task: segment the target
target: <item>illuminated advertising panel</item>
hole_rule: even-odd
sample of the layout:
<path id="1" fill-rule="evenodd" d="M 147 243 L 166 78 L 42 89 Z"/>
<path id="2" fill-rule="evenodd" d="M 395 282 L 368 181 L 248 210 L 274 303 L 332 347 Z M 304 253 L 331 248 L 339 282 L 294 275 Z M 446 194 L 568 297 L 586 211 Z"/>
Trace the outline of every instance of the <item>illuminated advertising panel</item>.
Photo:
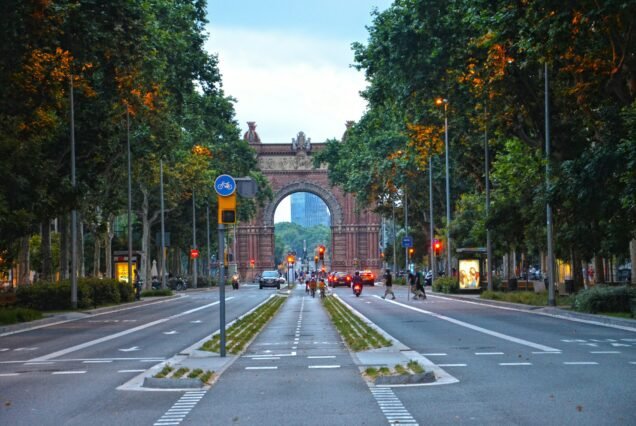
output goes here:
<path id="1" fill-rule="evenodd" d="M 459 259 L 459 289 L 478 289 L 480 286 L 480 273 L 479 260 L 475 259 Z"/>

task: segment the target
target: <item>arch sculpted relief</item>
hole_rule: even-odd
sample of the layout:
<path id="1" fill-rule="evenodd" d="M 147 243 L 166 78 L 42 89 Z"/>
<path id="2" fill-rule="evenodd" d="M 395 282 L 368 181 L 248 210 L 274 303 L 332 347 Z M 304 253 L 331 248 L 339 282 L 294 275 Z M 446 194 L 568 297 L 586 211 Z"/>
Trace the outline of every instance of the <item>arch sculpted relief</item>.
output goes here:
<path id="1" fill-rule="evenodd" d="M 285 171 L 308 170 L 313 170 L 312 158 L 301 152 L 300 154 L 287 156 L 270 156 L 266 157 L 264 156 L 258 158 L 258 164 L 261 171 Z M 326 170 L 326 165 L 321 165 L 320 170 Z"/>

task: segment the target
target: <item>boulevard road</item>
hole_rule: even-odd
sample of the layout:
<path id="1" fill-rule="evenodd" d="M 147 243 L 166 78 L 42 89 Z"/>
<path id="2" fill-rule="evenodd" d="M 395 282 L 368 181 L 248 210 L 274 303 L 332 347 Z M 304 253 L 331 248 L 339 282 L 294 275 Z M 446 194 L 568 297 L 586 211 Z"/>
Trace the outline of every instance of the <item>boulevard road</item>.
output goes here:
<path id="1" fill-rule="evenodd" d="M 117 387 L 162 361 L 171 357 L 219 329 L 219 298 L 217 289 L 181 293 L 177 298 L 164 299 L 120 308 L 114 312 L 109 312 L 18 333 L 0 336 L 0 424 L 25 425 L 74 425 L 153 424 L 165 409 L 175 402 L 174 392 L 118 392 Z M 227 322 L 248 311 L 269 297 L 274 291 L 251 291 L 247 288 L 234 293 L 231 289 L 226 292 L 226 318 Z"/>
<path id="2" fill-rule="evenodd" d="M 394 393 L 420 424 L 486 424 L 553 425 L 573 424 L 582 425 L 607 425 L 636 424 L 636 326 L 606 326 L 593 322 L 578 322 L 518 309 L 492 306 L 428 294 L 427 300 L 407 300 L 407 293 L 397 291 L 397 301 L 380 299 L 384 288 L 366 288 L 360 298 L 353 297 L 348 289 L 338 289 L 337 293 L 349 304 L 395 338 L 430 360 L 460 381 L 452 385 L 393 388 Z"/>

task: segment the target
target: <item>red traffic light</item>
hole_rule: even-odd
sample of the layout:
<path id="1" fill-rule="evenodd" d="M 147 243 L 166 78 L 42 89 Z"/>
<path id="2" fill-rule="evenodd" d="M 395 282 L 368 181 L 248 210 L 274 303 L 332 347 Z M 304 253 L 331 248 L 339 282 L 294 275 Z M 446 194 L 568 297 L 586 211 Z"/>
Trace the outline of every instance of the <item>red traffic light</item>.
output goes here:
<path id="1" fill-rule="evenodd" d="M 435 255 L 439 255 L 441 252 L 442 248 L 442 244 L 439 240 L 435 239 L 433 243 L 433 248 Z"/>
<path id="2" fill-rule="evenodd" d="M 253 268 L 255 265 L 255 259 L 250 259 L 250 266 Z"/>

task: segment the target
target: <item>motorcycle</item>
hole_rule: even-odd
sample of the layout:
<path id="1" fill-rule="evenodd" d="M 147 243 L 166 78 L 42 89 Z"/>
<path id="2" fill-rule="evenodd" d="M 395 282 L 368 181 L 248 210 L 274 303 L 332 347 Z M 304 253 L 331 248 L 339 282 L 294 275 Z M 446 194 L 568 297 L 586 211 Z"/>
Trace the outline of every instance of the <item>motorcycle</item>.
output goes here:
<path id="1" fill-rule="evenodd" d="M 168 280 L 168 286 L 173 290 L 181 291 L 182 290 L 186 290 L 187 286 L 187 285 L 184 279 L 180 277 L 173 277 Z"/>
<path id="2" fill-rule="evenodd" d="M 355 297 L 359 297 L 362 291 L 362 284 L 360 283 L 356 283 L 352 285 L 353 293 L 357 296 Z"/>
<path id="3" fill-rule="evenodd" d="M 239 278 L 238 274 L 234 274 L 232 277 L 232 287 L 235 291 L 236 290 L 239 288 Z"/>

